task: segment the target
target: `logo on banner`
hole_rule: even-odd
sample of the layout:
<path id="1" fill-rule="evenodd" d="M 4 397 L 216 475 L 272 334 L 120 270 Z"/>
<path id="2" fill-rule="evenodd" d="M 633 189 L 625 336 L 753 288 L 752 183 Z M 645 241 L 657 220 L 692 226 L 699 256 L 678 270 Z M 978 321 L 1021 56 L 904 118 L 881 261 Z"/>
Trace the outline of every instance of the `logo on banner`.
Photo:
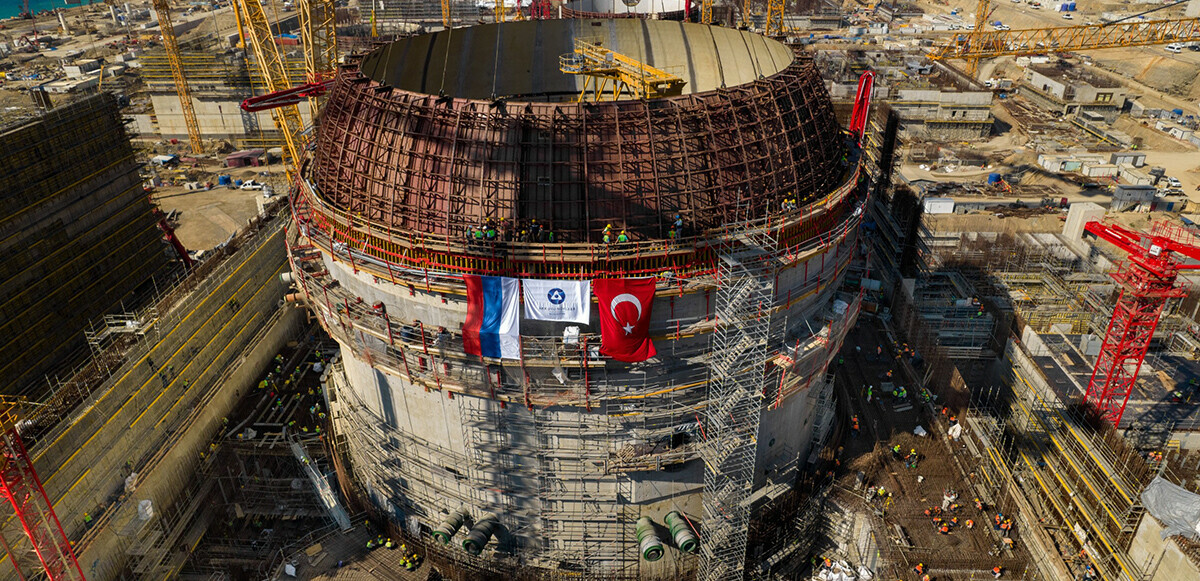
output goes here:
<path id="1" fill-rule="evenodd" d="M 560 288 L 553 288 L 547 293 L 547 298 L 550 303 L 554 305 L 562 305 L 566 300 L 566 294 L 564 290 Z"/>

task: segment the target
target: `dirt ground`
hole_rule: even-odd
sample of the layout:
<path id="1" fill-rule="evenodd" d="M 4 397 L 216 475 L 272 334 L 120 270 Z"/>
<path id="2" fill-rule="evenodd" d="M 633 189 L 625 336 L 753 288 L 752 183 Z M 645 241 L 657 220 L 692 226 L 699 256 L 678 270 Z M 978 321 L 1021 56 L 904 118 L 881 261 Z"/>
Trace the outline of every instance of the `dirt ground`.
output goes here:
<path id="1" fill-rule="evenodd" d="M 152 194 L 152 199 L 166 213 L 177 211 L 176 235 L 188 250 L 208 250 L 223 242 L 245 225 L 249 219 L 258 213 L 262 190 L 242 190 L 230 187 L 218 186 L 211 190 L 185 190 L 182 186 L 158 187 Z M 250 168 L 219 171 L 243 180 L 251 178 L 273 184 L 276 196 L 284 192 L 282 166 L 269 166 L 272 176 L 262 176 L 258 174 L 268 168 Z"/>
<path id="2" fill-rule="evenodd" d="M 1029 556 L 1021 546 L 1020 531 L 1013 531 L 1016 550 L 993 557 L 1001 536 L 990 524 L 997 508 L 988 506 L 982 513 L 973 506 L 968 477 L 960 471 L 945 440 L 946 420 L 934 421 L 910 380 L 898 377 L 903 375 L 888 335 L 876 320 L 862 320 L 847 338 L 836 376 L 840 395 L 860 421 L 861 433 L 845 440 L 838 480 L 846 505 L 881 514 L 885 530 L 877 531 L 886 560 L 904 562 L 892 574 L 908 580 L 919 578 L 910 568 L 920 561 L 938 581 L 955 581 L 970 578 L 961 574 L 963 569 L 988 570 L 997 565 L 1016 571 L 1024 570 Z M 957 490 L 962 507 L 943 518 L 959 517 L 959 525 L 949 534 L 940 534 L 925 510 L 941 504 L 944 490 Z M 907 385 L 909 397 L 901 401 L 882 393 L 888 370 L 894 371 L 896 385 Z M 884 486 L 891 499 L 864 501 L 862 492 L 852 493 L 861 477 L 865 486 Z M 893 457 L 890 448 L 898 443 L 904 454 L 915 448 L 921 458 L 916 468 L 906 468 L 904 460 Z M 917 425 L 932 433 L 924 438 L 912 434 Z M 973 530 L 965 527 L 967 518 L 976 521 Z M 867 402 L 867 386 L 873 386 L 871 401 Z M 876 356 L 877 347 L 883 347 L 882 356 Z M 970 465 L 971 459 L 963 457 L 963 465 Z"/>

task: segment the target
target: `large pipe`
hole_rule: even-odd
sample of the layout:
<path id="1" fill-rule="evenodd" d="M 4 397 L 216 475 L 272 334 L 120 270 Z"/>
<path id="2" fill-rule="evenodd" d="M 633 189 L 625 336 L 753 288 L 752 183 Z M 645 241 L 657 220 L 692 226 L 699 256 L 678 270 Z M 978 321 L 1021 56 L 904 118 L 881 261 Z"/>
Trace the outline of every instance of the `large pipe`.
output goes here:
<path id="1" fill-rule="evenodd" d="M 281 282 L 286 285 L 291 285 L 294 281 L 294 277 L 293 273 L 289 271 L 285 271 L 280 273 L 279 278 Z"/>
<path id="2" fill-rule="evenodd" d="M 462 542 L 463 549 L 474 555 L 479 555 L 490 540 L 495 529 L 499 524 L 497 515 L 489 513 L 480 518 L 471 529 L 467 536 Z"/>
<path id="3" fill-rule="evenodd" d="M 672 535 L 674 542 L 679 549 L 689 553 L 695 553 L 698 548 L 698 539 L 685 518 L 677 511 L 671 511 L 665 516 L 664 520 Z"/>
<path id="4" fill-rule="evenodd" d="M 460 507 L 446 517 L 437 528 L 433 531 L 432 536 L 438 540 L 444 545 L 449 544 L 450 540 L 468 519 L 469 513 L 466 507 Z M 322 375 L 322 384 L 326 379 L 325 374 Z"/>
<path id="5" fill-rule="evenodd" d="M 648 517 L 642 517 L 637 521 L 636 528 L 636 538 L 639 544 L 640 551 L 644 559 L 651 562 L 656 561 L 662 558 L 664 554 L 664 549 L 662 543 L 657 534 L 652 520 Z"/>

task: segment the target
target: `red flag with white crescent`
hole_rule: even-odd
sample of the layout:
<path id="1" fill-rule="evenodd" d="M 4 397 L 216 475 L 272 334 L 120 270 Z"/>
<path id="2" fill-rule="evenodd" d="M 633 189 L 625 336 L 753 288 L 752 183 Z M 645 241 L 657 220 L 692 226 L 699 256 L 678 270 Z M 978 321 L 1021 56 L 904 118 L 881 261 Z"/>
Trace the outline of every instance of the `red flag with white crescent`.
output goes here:
<path id="1" fill-rule="evenodd" d="M 648 335 L 651 308 L 655 292 L 655 279 L 651 277 L 627 279 L 597 279 L 592 281 L 593 294 L 598 298 L 602 340 L 600 352 L 619 361 L 628 362 L 641 362 L 655 356 L 656 351 Z"/>

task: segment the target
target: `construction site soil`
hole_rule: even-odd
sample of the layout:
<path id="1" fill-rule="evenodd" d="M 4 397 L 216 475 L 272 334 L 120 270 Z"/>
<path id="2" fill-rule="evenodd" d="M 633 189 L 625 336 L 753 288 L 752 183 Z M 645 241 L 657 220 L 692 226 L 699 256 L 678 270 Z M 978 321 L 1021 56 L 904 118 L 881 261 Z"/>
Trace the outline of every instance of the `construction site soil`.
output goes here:
<path id="1" fill-rule="evenodd" d="M 944 418 L 940 413 L 941 403 L 924 403 L 909 373 L 913 367 L 902 363 L 892 336 L 877 319 L 865 319 L 848 335 L 836 373 L 839 396 L 839 411 L 847 425 L 854 426 L 850 416 L 857 416 L 862 431 L 856 437 L 851 429 L 842 449 L 833 499 L 848 509 L 873 515 L 872 521 L 885 565 L 877 574 L 881 578 L 920 579 L 913 567 L 922 562 L 928 574 L 940 581 L 953 581 L 974 578 L 998 565 L 1019 579 L 1029 561 L 1019 530 L 1012 529 L 1013 549 L 1002 551 L 1001 531 L 992 527 L 997 510 L 1007 514 L 1011 509 L 1002 501 L 998 507 L 985 502 L 985 511 L 975 509 L 970 468 L 975 461 L 964 448 L 946 435 L 949 415 L 960 411 L 952 409 Z M 942 504 L 943 491 L 957 490 L 959 510 L 941 515 L 947 520 L 957 515 L 960 524 L 948 534 L 941 534 L 925 510 Z M 894 457 L 891 448 L 898 444 L 904 456 L 915 448 L 920 458 L 916 468 L 906 468 L 904 459 Z M 882 392 L 886 381 L 908 388 L 908 398 L 901 401 Z M 882 485 L 891 496 L 880 499 L 874 490 Z M 918 425 L 929 434 L 924 437 L 913 435 Z M 953 406 L 961 393 L 943 399 Z M 975 528 L 967 530 L 965 521 L 974 520 Z"/>

